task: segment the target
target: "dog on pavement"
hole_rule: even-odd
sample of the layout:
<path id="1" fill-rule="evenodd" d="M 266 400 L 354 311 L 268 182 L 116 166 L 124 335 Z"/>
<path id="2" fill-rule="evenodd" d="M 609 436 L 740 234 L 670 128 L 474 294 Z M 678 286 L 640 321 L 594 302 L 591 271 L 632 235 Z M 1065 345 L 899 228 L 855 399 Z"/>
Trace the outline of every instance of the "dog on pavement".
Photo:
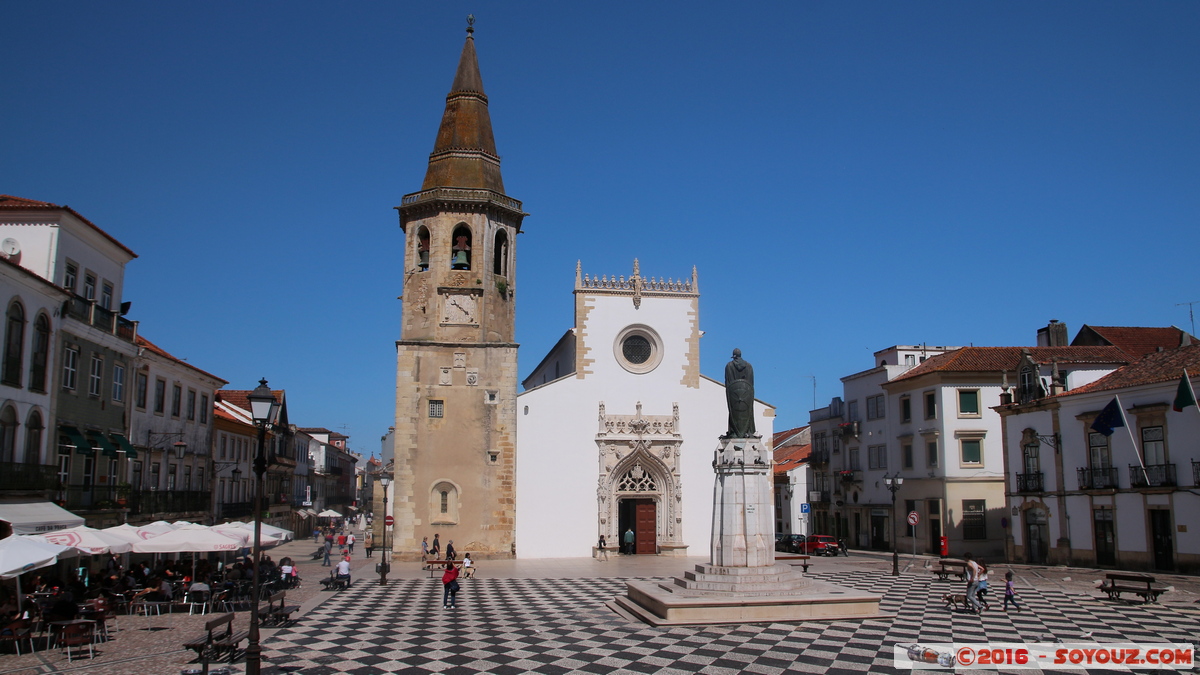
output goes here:
<path id="1" fill-rule="evenodd" d="M 947 609 L 957 609 L 960 604 L 963 610 L 970 610 L 971 608 L 965 594 L 946 594 L 941 597 Z"/>

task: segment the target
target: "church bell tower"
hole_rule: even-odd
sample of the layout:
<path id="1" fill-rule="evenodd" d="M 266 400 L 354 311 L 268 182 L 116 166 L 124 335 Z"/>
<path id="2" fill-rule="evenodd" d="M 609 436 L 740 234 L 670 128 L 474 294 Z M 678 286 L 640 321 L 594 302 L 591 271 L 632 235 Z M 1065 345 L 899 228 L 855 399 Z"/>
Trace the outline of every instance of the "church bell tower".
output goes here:
<path id="1" fill-rule="evenodd" d="M 511 556 L 515 546 L 514 506 L 517 370 L 517 345 L 514 341 L 515 275 L 515 243 L 525 214 L 521 203 L 505 194 L 488 108 L 478 64 L 471 26 L 466 39 L 421 190 L 404 196 L 398 210 L 405 241 L 401 339 L 397 341 L 393 548 L 403 557 L 419 550 L 420 539 L 438 534 L 443 545 L 453 539 L 457 550 L 488 557 Z"/>

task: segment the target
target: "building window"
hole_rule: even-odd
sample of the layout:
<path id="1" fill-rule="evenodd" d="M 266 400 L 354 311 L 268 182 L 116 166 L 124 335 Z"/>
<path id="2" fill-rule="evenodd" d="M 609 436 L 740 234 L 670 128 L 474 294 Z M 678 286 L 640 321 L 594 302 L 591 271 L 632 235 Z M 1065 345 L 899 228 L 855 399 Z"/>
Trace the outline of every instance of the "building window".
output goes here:
<path id="1" fill-rule="evenodd" d="M 141 409 L 145 409 L 147 404 L 148 377 L 145 373 L 140 372 L 136 373 L 135 396 L 135 406 Z"/>
<path id="2" fill-rule="evenodd" d="M 847 421 L 860 421 L 858 402 L 856 399 L 847 403 Z"/>
<path id="3" fill-rule="evenodd" d="M 189 390 L 187 396 L 187 420 L 192 421 L 196 419 L 196 390 Z"/>
<path id="4" fill-rule="evenodd" d="M 124 388 L 125 366 L 118 363 L 114 364 L 113 375 L 112 397 L 115 402 L 123 402 L 124 392 Z"/>
<path id="5" fill-rule="evenodd" d="M 66 347 L 64 350 L 62 385 L 64 389 L 75 390 L 77 386 L 77 377 L 79 350 L 77 347 Z"/>
<path id="6" fill-rule="evenodd" d="M 18 302 L 12 302 L 9 306 L 7 316 L 2 373 L 0 379 L 4 384 L 20 388 L 22 379 L 24 327 L 26 323 L 23 306 Z"/>
<path id="7" fill-rule="evenodd" d="M 508 261 L 509 257 L 508 250 L 508 237 L 506 231 L 501 230 L 496 233 L 495 242 L 493 273 L 497 275 L 508 276 Z"/>
<path id="8" fill-rule="evenodd" d="M 441 490 L 440 493 L 440 513 L 444 514 L 448 513 L 449 505 L 449 492 L 446 490 Z"/>
<path id="9" fill-rule="evenodd" d="M 868 446 L 868 460 L 870 469 L 887 469 L 886 445 Z"/>
<path id="10" fill-rule="evenodd" d="M 1111 468 L 1111 457 L 1109 443 L 1109 437 L 1096 432 L 1091 432 L 1089 435 L 1089 455 L 1090 467 L 1094 469 Z"/>
<path id="11" fill-rule="evenodd" d="M 200 424 L 207 424 L 208 420 L 208 415 L 209 399 L 207 394 L 202 394 L 200 398 Z"/>
<path id="12" fill-rule="evenodd" d="M 913 445 L 910 443 L 906 443 L 902 445 L 903 464 L 903 468 L 908 469 L 913 468 Z"/>
<path id="13" fill-rule="evenodd" d="M 937 441 L 927 441 L 927 465 L 930 467 L 936 467 L 939 465 L 938 458 L 938 446 Z"/>
<path id="14" fill-rule="evenodd" d="M 25 451 L 25 463 L 33 465 L 41 464 L 41 447 L 44 427 L 40 413 L 35 410 L 30 413 L 26 426 Z"/>
<path id="15" fill-rule="evenodd" d="M 986 525 L 986 500 L 963 500 L 962 504 L 963 512 L 963 540 L 987 540 Z"/>
<path id="16" fill-rule="evenodd" d="M 1151 427 L 1145 427 L 1141 430 L 1144 464 L 1149 465 L 1162 465 L 1166 463 L 1163 426 L 1153 426 Z"/>
<path id="17" fill-rule="evenodd" d="M 182 397 L 182 387 L 179 385 L 174 385 L 172 395 L 172 410 L 171 415 L 174 417 L 179 417 L 181 413 Z"/>
<path id="18" fill-rule="evenodd" d="M 982 464 L 982 439 L 960 439 L 961 449 L 961 458 L 962 464 Z"/>
<path id="19" fill-rule="evenodd" d="M 614 343 L 614 355 L 620 366 L 629 372 L 637 374 L 644 374 L 653 371 L 661 362 L 663 354 L 662 341 L 657 332 L 648 326 L 640 324 L 628 326 L 619 332 Z"/>
<path id="20" fill-rule="evenodd" d="M 974 389 L 970 390 L 958 390 L 959 408 L 959 417 L 980 417 L 980 409 L 979 390 Z"/>
<path id="21" fill-rule="evenodd" d="M 906 354 L 904 357 L 904 365 L 909 366 L 915 366 L 917 362 L 916 361 L 916 356 L 913 354 Z"/>
<path id="22" fill-rule="evenodd" d="M 444 415 L 444 400 L 429 400 L 429 418 L 442 418 Z"/>
<path id="23" fill-rule="evenodd" d="M 885 398 L 883 394 L 872 396 L 867 398 L 867 416 L 868 420 L 877 419 L 885 418 L 886 407 Z"/>
<path id="24" fill-rule="evenodd" d="M 173 492 L 176 488 L 177 472 L 178 466 L 173 463 L 169 465 L 167 476 L 167 484 L 166 489 Z"/>
<path id="25" fill-rule="evenodd" d="M 96 277 L 90 273 L 86 273 L 84 280 L 84 297 L 90 301 L 95 300 L 96 294 Z"/>
<path id="26" fill-rule="evenodd" d="M 131 488 L 140 490 L 142 488 L 143 470 L 143 466 L 142 461 L 138 460 L 132 463 L 131 478 Z"/>
<path id="27" fill-rule="evenodd" d="M 0 462 L 8 463 L 16 461 L 16 435 L 18 424 L 15 409 L 11 406 L 5 406 L 0 413 Z"/>
<path id="28" fill-rule="evenodd" d="M 441 481 L 434 485 L 430 497 L 431 524 L 454 524 L 458 522 L 458 514 L 459 494 L 458 487 L 448 481 Z"/>
<path id="29" fill-rule="evenodd" d="M 156 379 L 156 382 L 154 398 L 154 412 L 158 414 L 163 414 L 165 410 L 165 390 L 166 384 L 164 380 L 160 379 Z"/>
<path id="30" fill-rule="evenodd" d="M 912 418 L 911 413 L 912 408 L 911 403 L 911 397 L 907 396 L 902 396 L 900 402 L 901 422 L 905 423 L 910 422 Z"/>
<path id="31" fill-rule="evenodd" d="M 102 284 L 101 307 L 107 310 L 112 310 L 113 292 L 114 290 L 112 284 L 106 282 Z"/>
<path id="32" fill-rule="evenodd" d="M 228 437 L 223 434 L 220 436 L 219 447 L 219 457 L 224 460 L 227 457 Z"/>
<path id="33" fill-rule="evenodd" d="M 31 374 L 29 388 L 34 391 L 41 392 L 46 391 L 46 376 L 48 365 L 48 358 L 50 347 L 50 326 L 49 319 L 43 314 L 39 314 L 35 321 L 34 332 L 34 342 L 31 363 Z"/>
<path id="34" fill-rule="evenodd" d="M 850 448 L 848 452 L 849 470 L 859 470 L 860 468 L 859 448 L 855 447 L 856 448 Z"/>
<path id="35" fill-rule="evenodd" d="M 68 262 L 65 267 L 64 281 L 63 284 L 66 289 L 74 293 L 76 288 L 78 272 L 78 267 L 73 263 Z"/>
<path id="36" fill-rule="evenodd" d="M 88 396 L 97 397 L 101 396 L 104 365 L 103 358 L 97 355 L 93 354 L 91 358 L 91 364 L 89 373 Z"/>
<path id="37" fill-rule="evenodd" d="M 936 419 L 937 415 L 937 408 L 936 391 L 924 392 L 924 411 L 925 419 Z"/>

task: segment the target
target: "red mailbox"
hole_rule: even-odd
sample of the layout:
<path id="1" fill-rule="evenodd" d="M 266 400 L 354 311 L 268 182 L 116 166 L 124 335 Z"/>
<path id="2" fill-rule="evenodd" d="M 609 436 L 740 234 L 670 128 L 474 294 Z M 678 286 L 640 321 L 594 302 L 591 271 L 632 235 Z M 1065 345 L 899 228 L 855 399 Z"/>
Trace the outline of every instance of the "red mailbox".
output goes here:
<path id="1" fill-rule="evenodd" d="M 948 557 L 949 553 L 948 548 L 948 537 L 944 536 L 939 537 L 940 551 L 940 557 Z"/>

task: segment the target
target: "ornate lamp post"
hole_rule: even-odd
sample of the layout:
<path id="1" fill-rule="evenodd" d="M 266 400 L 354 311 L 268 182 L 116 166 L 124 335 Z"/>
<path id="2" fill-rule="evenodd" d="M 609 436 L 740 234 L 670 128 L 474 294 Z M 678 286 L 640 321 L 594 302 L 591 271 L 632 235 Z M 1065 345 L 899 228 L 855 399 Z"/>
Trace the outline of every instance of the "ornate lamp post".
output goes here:
<path id="1" fill-rule="evenodd" d="M 896 494 L 905 480 L 897 473 L 896 477 L 889 477 L 885 474 L 884 480 L 886 488 L 891 492 L 892 498 L 892 512 L 891 516 L 892 530 L 893 558 L 893 565 L 892 576 L 899 576 L 898 561 L 898 552 L 896 534 Z"/>
<path id="2" fill-rule="evenodd" d="M 267 467 L 267 461 L 265 443 L 267 430 L 274 422 L 279 410 L 279 403 L 272 394 L 265 379 L 260 380 L 259 386 L 248 395 L 251 408 L 251 415 L 258 432 L 257 450 L 252 467 L 255 476 L 254 511 L 253 572 L 250 627 L 246 652 L 246 675 L 259 675 L 261 666 L 261 648 L 259 642 L 259 607 L 263 477 Z"/>
<path id="3" fill-rule="evenodd" d="M 379 480 L 383 490 L 383 513 L 384 517 L 383 538 L 383 560 L 379 563 L 380 579 L 380 585 L 386 585 L 387 581 L 386 577 L 389 571 L 389 555 L 390 551 L 387 538 L 388 523 L 391 519 L 391 515 L 388 511 L 387 506 L 388 501 L 387 490 L 392 480 L 392 475 L 381 471 L 379 475 Z"/>

